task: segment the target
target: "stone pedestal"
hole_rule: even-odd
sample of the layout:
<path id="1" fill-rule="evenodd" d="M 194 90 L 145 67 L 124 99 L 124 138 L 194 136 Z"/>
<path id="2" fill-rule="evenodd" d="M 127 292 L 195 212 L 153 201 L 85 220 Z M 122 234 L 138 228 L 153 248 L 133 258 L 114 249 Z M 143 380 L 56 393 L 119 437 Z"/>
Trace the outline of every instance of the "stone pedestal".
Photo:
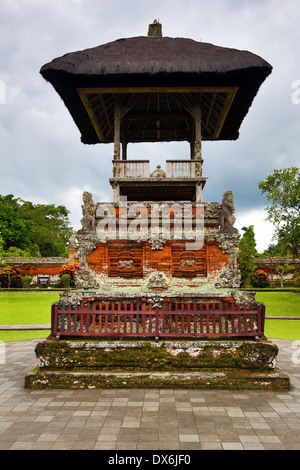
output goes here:
<path id="1" fill-rule="evenodd" d="M 25 379 L 25 387 L 32 389 L 72 389 L 95 388 L 103 389 L 118 388 L 160 388 L 231 389 L 288 390 L 290 386 L 289 378 L 276 368 L 277 346 L 269 341 L 225 340 L 168 340 L 159 342 L 131 340 L 81 340 L 48 340 L 37 344 L 36 351 L 39 369 L 30 372 Z"/>

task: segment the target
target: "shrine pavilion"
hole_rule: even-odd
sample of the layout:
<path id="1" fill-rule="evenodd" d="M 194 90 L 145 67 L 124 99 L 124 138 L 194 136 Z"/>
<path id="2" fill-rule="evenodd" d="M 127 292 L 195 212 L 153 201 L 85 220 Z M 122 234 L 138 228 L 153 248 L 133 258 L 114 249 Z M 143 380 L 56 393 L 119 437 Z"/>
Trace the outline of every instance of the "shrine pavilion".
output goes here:
<path id="1" fill-rule="evenodd" d="M 274 367 L 278 347 L 267 340 L 264 334 L 265 306 L 255 301 L 255 293 L 240 290 L 240 273 L 237 263 L 239 233 L 235 227 L 233 193 L 225 188 L 222 202 L 204 202 L 202 193 L 208 178 L 203 173 L 202 141 L 238 140 L 240 128 L 260 87 L 272 70 L 271 64 L 251 52 L 222 47 L 185 38 L 163 37 L 161 24 L 155 20 L 149 27 L 148 36 L 126 38 L 81 51 L 68 53 L 43 66 L 40 73 L 54 88 L 61 98 L 79 130 L 83 145 L 111 144 L 112 152 L 112 203 L 94 202 L 92 194 L 85 192 L 83 198 L 81 227 L 70 249 L 80 264 L 76 276 L 76 289 L 61 293 L 60 301 L 52 305 L 51 336 L 36 348 L 40 370 L 26 376 L 27 387 L 52 388 L 102 387 L 158 387 L 259 388 L 280 389 L 289 387 L 288 378 Z M 189 153 L 180 159 L 168 158 L 164 169 L 161 165 L 150 172 L 151 160 L 130 158 L 130 144 L 142 142 L 183 142 L 189 142 Z M 145 222 L 146 232 L 135 230 L 135 236 L 128 237 L 129 226 L 138 226 L 141 219 Z M 186 219 L 179 218 L 189 212 L 189 233 L 184 231 Z M 102 157 L 99 145 L 99 166 Z"/>

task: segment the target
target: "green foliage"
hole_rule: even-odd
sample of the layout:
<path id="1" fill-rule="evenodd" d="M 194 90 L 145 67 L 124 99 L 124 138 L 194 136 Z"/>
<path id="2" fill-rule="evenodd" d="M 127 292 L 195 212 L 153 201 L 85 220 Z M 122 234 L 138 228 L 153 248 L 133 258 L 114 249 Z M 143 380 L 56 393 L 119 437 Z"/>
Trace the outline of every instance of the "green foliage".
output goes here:
<path id="1" fill-rule="evenodd" d="M 261 288 L 265 288 L 270 286 L 270 283 L 268 275 L 266 271 L 262 270 L 255 270 L 255 271 L 252 277 L 251 278 L 251 285 L 252 287 Z"/>
<path id="2" fill-rule="evenodd" d="M 0 282 L 1 288 L 9 288 L 22 287 L 22 277 L 20 271 L 17 267 L 8 265 L 4 265 L 0 270 Z"/>
<path id="3" fill-rule="evenodd" d="M 293 167 L 280 170 L 275 170 L 264 180 L 258 183 L 258 187 L 262 194 L 265 194 L 270 204 L 266 209 L 268 213 L 267 220 L 271 221 L 275 227 L 275 233 L 278 241 L 288 246 L 295 257 L 299 257 L 300 235 L 300 176 L 298 167 Z"/>
<path id="4" fill-rule="evenodd" d="M 276 272 L 278 273 L 280 277 L 280 282 L 282 288 L 283 286 L 283 281 L 285 274 L 286 274 L 295 270 L 295 267 L 286 263 L 286 264 L 280 266 L 276 268 Z"/>
<path id="5" fill-rule="evenodd" d="M 61 286 L 64 288 L 68 288 L 70 287 L 71 279 L 72 279 L 70 274 L 63 274 L 61 277 Z"/>
<path id="6" fill-rule="evenodd" d="M 22 278 L 22 284 L 24 288 L 29 288 L 32 282 L 32 277 L 28 275 Z"/>
<path id="7" fill-rule="evenodd" d="M 4 250 L 6 250 L 10 247 L 15 247 L 24 250 L 30 247 L 29 228 L 28 222 L 22 216 L 20 209 L 20 199 L 10 194 L 6 196 L 0 196 L 0 237 L 2 240 Z"/>
<path id="8" fill-rule="evenodd" d="M 274 244 L 273 243 L 268 246 L 268 248 L 261 253 L 256 256 L 263 257 L 292 257 L 292 252 L 290 248 L 288 243 L 283 240 L 279 240 L 278 243 Z"/>
<path id="9" fill-rule="evenodd" d="M 60 206 L 40 204 L 35 205 L 31 202 L 22 200 L 11 195 L 6 196 L 0 196 L 0 237 L 2 240 L 0 247 L 0 256 L 45 257 L 55 256 L 60 257 L 68 256 L 67 243 L 73 232 L 69 224 L 68 216 L 69 212 L 64 206 Z"/>
<path id="10" fill-rule="evenodd" d="M 254 236 L 254 226 L 253 225 L 241 228 L 245 232 L 239 244 L 238 262 L 238 266 L 241 272 L 241 281 L 244 287 L 248 287 L 250 284 L 250 280 L 253 276 L 255 271 L 256 251 L 256 244 Z"/>

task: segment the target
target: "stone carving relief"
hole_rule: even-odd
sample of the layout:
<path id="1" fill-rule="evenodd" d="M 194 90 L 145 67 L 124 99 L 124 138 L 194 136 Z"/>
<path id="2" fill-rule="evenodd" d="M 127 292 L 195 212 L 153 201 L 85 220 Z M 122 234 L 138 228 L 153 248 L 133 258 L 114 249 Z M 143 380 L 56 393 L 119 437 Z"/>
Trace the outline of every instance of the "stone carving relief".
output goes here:
<path id="1" fill-rule="evenodd" d="M 215 286 L 217 288 L 226 288 L 230 287 L 231 288 L 240 287 L 241 277 L 241 276 L 240 270 L 237 269 L 233 270 L 229 269 L 224 269 L 219 275 L 216 281 Z"/>
<path id="2" fill-rule="evenodd" d="M 132 268 L 134 263 L 133 260 L 119 260 L 118 263 L 120 269 L 130 269 Z"/>
<path id="3" fill-rule="evenodd" d="M 147 300 L 148 303 L 151 304 L 152 309 L 158 308 L 162 308 L 164 300 L 164 297 L 160 297 L 152 296 L 153 297 L 149 297 Z"/>
<path id="4" fill-rule="evenodd" d="M 232 191 L 226 191 L 223 195 L 221 213 L 220 228 L 222 232 L 237 232 L 237 229 L 233 227 L 234 224 L 236 219 L 234 215 L 233 215 L 235 211 L 234 202 Z"/>
<path id="5" fill-rule="evenodd" d="M 240 287 L 241 275 L 237 267 L 238 245 L 240 236 L 238 230 L 233 226 L 236 219 L 233 215 L 235 211 L 233 196 L 232 191 L 226 191 L 223 196 L 220 217 L 220 231 L 214 236 L 223 253 L 228 253 L 229 255 L 228 266 L 219 275 L 215 284 L 216 288 L 229 287 Z"/>
<path id="6" fill-rule="evenodd" d="M 89 192 L 85 191 L 83 194 L 83 199 L 82 212 L 83 216 L 81 220 L 82 227 L 83 229 L 95 232 L 96 227 L 95 226 L 95 220 L 96 206 L 93 201 L 92 196 Z"/>
<path id="7" fill-rule="evenodd" d="M 93 288 L 97 287 L 97 283 L 95 274 L 89 269 L 88 264 L 87 257 L 97 246 L 98 241 L 95 233 L 85 230 L 79 230 L 77 234 L 78 246 L 76 254 L 79 264 L 79 269 L 74 276 L 75 282 L 77 288 Z"/>
<path id="8" fill-rule="evenodd" d="M 155 289 L 157 288 L 166 289 L 168 288 L 168 284 L 167 279 L 164 273 L 157 271 L 158 272 L 153 272 L 149 277 L 147 283 L 147 288 L 150 289 Z"/>
<path id="9" fill-rule="evenodd" d="M 159 238 L 151 238 L 153 239 L 149 239 L 149 243 L 152 250 L 162 250 L 164 247 L 165 241 L 163 239 Z"/>
<path id="10" fill-rule="evenodd" d="M 195 263 L 195 259 L 181 259 L 181 266 L 182 268 L 187 267 L 194 267 Z"/>
<path id="11" fill-rule="evenodd" d="M 96 279 L 96 276 L 91 270 L 87 269 L 80 269 L 74 274 L 75 284 L 77 289 L 96 289 L 100 286 Z"/>

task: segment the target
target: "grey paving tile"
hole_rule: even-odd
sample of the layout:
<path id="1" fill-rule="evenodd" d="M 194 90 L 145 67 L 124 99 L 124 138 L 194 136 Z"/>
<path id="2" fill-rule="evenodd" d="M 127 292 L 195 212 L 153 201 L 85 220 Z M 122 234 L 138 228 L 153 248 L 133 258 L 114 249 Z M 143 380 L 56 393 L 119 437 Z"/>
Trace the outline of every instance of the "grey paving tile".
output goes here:
<path id="1" fill-rule="evenodd" d="M 53 450 L 67 449 L 108 450 L 155 450 L 164 449 L 177 450 L 275 450 L 300 449 L 300 370 L 291 363 L 291 341 L 275 340 L 279 346 L 279 367 L 289 373 L 293 387 L 290 392 L 206 390 L 24 390 L 24 377 L 36 364 L 34 350 L 37 340 L 7 343 L 7 363 L 0 366 L 0 450 L 14 449 Z"/>

